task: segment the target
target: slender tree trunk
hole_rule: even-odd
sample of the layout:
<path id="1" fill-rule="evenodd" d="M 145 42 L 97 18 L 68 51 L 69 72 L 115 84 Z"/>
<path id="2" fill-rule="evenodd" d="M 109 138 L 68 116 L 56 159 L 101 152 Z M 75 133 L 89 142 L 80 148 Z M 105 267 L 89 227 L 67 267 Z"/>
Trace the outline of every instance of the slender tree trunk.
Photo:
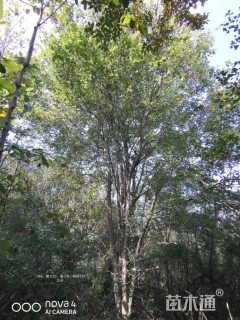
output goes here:
<path id="1" fill-rule="evenodd" d="M 4 123 L 4 127 L 3 127 L 1 136 L 0 141 L 0 165 L 1 163 L 5 144 L 11 127 L 12 116 L 15 109 L 17 105 L 17 103 L 19 96 L 24 74 L 30 63 L 32 56 L 38 30 L 39 29 L 43 14 L 43 10 L 41 10 L 39 18 L 37 23 L 35 27 L 34 28 L 31 39 L 29 45 L 27 56 L 23 64 L 23 69 L 19 71 L 16 82 L 16 89 L 13 96 L 12 101 L 7 111 L 6 118 L 5 116 Z"/>
<path id="2" fill-rule="evenodd" d="M 121 150 L 121 141 L 117 139 L 116 153 L 112 154 L 112 152 L 109 148 L 108 143 L 105 139 L 103 122 L 100 124 L 103 129 L 103 140 L 107 151 L 108 165 L 109 163 L 106 189 L 107 193 L 106 201 L 108 213 L 108 224 L 111 260 L 113 271 L 112 276 L 114 297 L 117 311 L 118 319 L 122 320 L 126 320 L 130 319 L 132 312 L 133 301 L 135 286 L 137 278 L 138 260 L 143 245 L 144 239 L 147 233 L 153 214 L 149 216 L 138 239 L 134 245 L 130 237 L 131 233 L 131 220 L 134 215 L 136 202 L 142 191 L 139 187 L 142 178 L 141 174 L 137 185 L 136 182 L 136 172 L 137 168 L 140 163 L 140 156 L 131 164 L 129 160 L 129 150 L 126 137 L 123 142 L 125 149 Z M 158 197 L 155 195 L 152 202 L 150 211 L 153 212 Z M 119 233 L 117 238 L 114 237 L 115 226 L 114 223 L 117 223 Z M 113 220 L 113 213 L 117 213 L 116 220 Z"/>
<path id="3" fill-rule="evenodd" d="M 107 185 L 107 195 L 106 204 L 108 212 L 108 223 L 109 239 L 110 249 L 112 268 L 113 269 L 112 274 L 113 284 L 114 298 L 117 309 L 118 314 L 121 314 L 121 306 L 120 289 L 119 285 L 120 283 L 119 278 L 119 274 L 117 257 L 115 247 L 115 242 L 113 230 L 114 226 L 113 225 L 112 198 L 112 176 L 109 169 Z"/>
<path id="4" fill-rule="evenodd" d="M 110 247 L 111 261 L 113 270 L 112 274 L 113 284 L 114 297 L 118 314 L 118 318 L 122 320 L 128 320 L 130 317 L 132 311 L 133 281 L 129 285 L 129 277 L 128 254 L 128 246 L 129 230 L 129 213 L 130 207 L 129 184 L 127 180 L 124 176 L 123 170 L 121 170 L 121 186 L 119 185 L 121 191 L 119 195 L 121 199 L 119 207 L 119 225 L 121 233 L 121 239 L 120 252 L 116 253 L 116 245 L 117 243 L 114 238 L 113 214 L 112 195 L 112 177 L 111 173 L 108 174 L 107 193 L 107 197 L 106 201 L 108 213 L 108 223 L 109 237 Z"/>

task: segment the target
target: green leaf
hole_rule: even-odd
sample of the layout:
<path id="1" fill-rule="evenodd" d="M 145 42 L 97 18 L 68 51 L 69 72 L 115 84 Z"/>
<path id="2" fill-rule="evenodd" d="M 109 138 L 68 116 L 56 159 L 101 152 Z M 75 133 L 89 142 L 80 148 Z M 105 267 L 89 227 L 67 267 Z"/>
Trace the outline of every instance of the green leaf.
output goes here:
<path id="1" fill-rule="evenodd" d="M 0 183 L 0 191 L 2 194 L 5 193 L 6 190 L 4 185 Z"/>
<path id="2" fill-rule="evenodd" d="M 5 118 L 5 117 L 7 113 L 7 109 L 3 107 L 0 107 L 0 118 Z"/>
<path id="3" fill-rule="evenodd" d="M 32 151 L 37 154 L 40 154 L 44 151 L 40 148 L 33 148 Z"/>
<path id="4" fill-rule="evenodd" d="M 0 253 L 6 252 L 11 246 L 11 242 L 8 240 L 0 240 Z"/>
<path id="5" fill-rule="evenodd" d="M 133 29 L 134 28 L 136 23 L 134 19 L 130 14 L 127 14 L 123 16 L 120 21 L 122 25 L 127 26 Z"/>
<path id="6" fill-rule="evenodd" d="M 3 64 L 0 63 L 0 72 L 5 74 L 6 73 L 6 69 Z M 0 1 L 1 1 L 2 0 L 0 0 Z"/>
<path id="7" fill-rule="evenodd" d="M 148 31 L 146 25 L 142 24 L 144 23 L 139 23 L 138 25 L 138 29 L 143 36 L 148 36 Z"/>
<path id="8" fill-rule="evenodd" d="M 125 7 L 123 8 L 127 8 L 129 5 L 129 0 L 120 0 L 121 4 Z"/>
<path id="9" fill-rule="evenodd" d="M 63 236 L 69 237 L 71 235 L 70 231 L 67 227 L 59 225 L 59 226 L 56 227 L 56 232 L 60 234 L 62 236 Z"/>
<path id="10" fill-rule="evenodd" d="M 33 12 L 39 15 L 41 11 L 40 8 L 38 8 L 34 7 L 33 10 Z"/>
<path id="11" fill-rule="evenodd" d="M 0 0 L 0 19 L 4 18 L 3 17 L 3 0 Z"/>
<path id="12" fill-rule="evenodd" d="M 16 88 L 15 84 L 11 83 L 9 80 L 5 79 L 0 79 L 0 88 L 6 89 L 9 93 L 13 93 L 16 89 Z"/>
<path id="13" fill-rule="evenodd" d="M 2 118 L 0 118 L 0 128 L 1 130 L 4 126 L 4 119 Z"/>
<path id="14" fill-rule="evenodd" d="M 49 167 L 49 164 L 47 160 L 43 154 L 41 157 L 42 164 L 45 165 L 43 166 Z"/>
<path id="15" fill-rule="evenodd" d="M 9 73 L 19 72 L 19 71 L 23 69 L 23 66 L 18 64 L 13 61 L 9 59 L 4 58 L 3 61 L 4 59 L 4 65 Z"/>
<path id="16" fill-rule="evenodd" d="M 45 216 L 49 219 L 54 219 L 58 218 L 58 215 L 57 214 L 49 213 Z"/>
<path id="17" fill-rule="evenodd" d="M 136 24 L 134 19 L 131 18 L 129 25 L 131 29 L 134 29 Z"/>
<path id="18" fill-rule="evenodd" d="M 120 6 L 120 4 L 121 4 L 119 0 L 112 0 L 112 2 L 113 2 L 115 6 Z"/>

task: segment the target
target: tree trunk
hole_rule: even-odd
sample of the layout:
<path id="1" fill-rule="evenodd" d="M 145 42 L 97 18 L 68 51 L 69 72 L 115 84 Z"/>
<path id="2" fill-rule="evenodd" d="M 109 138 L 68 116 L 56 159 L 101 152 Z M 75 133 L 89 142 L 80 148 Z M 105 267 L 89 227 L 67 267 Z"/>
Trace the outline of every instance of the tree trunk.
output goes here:
<path id="1" fill-rule="evenodd" d="M 9 108 L 8 108 L 6 116 L 4 120 L 4 127 L 3 127 L 1 136 L 0 141 L 0 165 L 1 163 L 5 144 L 11 127 L 12 116 L 15 109 L 17 105 L 18 98 L 19 96 L 24 74 L 30 63 L 32 56 L 35 42 L 38 30 L 40 26 L 41 21 L 42 19 L 43 11 L 42 9 L 37 23 L 35 27 L 34 28 L 30 42 L 28 51 L 27 56 L 23 64 L 23 69 L 19 71 L 16 82 L 16 89 L 14 93 L 12 101 Z"/>

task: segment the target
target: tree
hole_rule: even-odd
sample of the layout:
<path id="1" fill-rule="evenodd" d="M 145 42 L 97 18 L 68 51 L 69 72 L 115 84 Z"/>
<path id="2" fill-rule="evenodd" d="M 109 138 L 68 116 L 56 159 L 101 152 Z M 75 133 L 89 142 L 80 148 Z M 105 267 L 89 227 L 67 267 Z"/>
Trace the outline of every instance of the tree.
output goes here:
<path id="1" fill-rule="evenodd" d="M 1 164 L 0 187 L 1 232 L 0 243 L 0 267 L 2 271 L 0 278 L 0 316 L 7 320 L 19 318 L 22 314 L 9 312 L 14 301 L 37 301 L 42 304 L 47 300 L 76 300 L 77 318 L 86 319 L 122 319 L 175 319 L 204 318 L 201 310 L 170 312 L 166 310 L 166 296 L 179 294 L 183 297 L 190 293 L 196 296 L 215 293 L 216 288 L 224 289 L 224 296 L 216 301 L 216 312 L 205 313 L 208 320 L 225 319 L 229 316 L 227 301 L 233 317 L 239 316 L 239 227 L 238 110 L 236 106 L 219 108 L 216 97 L 219 89 L 213 70 L 208 64 L 211 41 L 204 33 L 181 26 L 179 7 L 184 13 L 194 1 L 162 2 L 160 13 L 148 13 L 148 9 L 138 1 L 125 2 L 119 1 L 88 2 L 93 7 L 83 21 L 76 7 L 63 6 L 54 17 L 55 31 L 46 37 L 45 52 L 33 61 L 26 71 L 15 114 L 17 122 L 13 123 L 14 136 L 8 145 Z M 15 72 L 10 73 L 11 66 L 19 68 L 23 58 L 5 56 L 1 68 L 3 72 L 2 78 L 14 82 Z M 4 89 L 1 104 L 7 105 L 12 96 Z M 25 319 L 32 319 L 34 313 L 24 313 Z M 102 16 L 110 24 L 107 31 Z M 0 117 L 5 118 L 5 109 L 1 110 Z M 43 307 L 39 316 L 46 317 Z M 93 24 L 85 25 L 89 18 Z"/>
<path id="2" fill-rule="evenodd" d="M 108 220 L 109 256 L 111 263 L 114 296 L 119 318 L 128 320 L 132 313 L 133 299 L 138 270 L 141 264 L 142 251 L 150 228 L 155 224 L 162 212 L 170 210 L 180 202 L 187 202 L 195 197 L 194 193 L 188 195 L 185 189 L 186 178 L 190 183 L 198 178 L 194 173 L 192 177 L 186 174 L 187 170 L 193 170 L 197 150 L 201 153 L 201 145 L 196 137 L 202 135 L 201 127 L 197 123 L 206 111 L 202 104 L 202 93 L 210 84 L 208 76 L 210 72 L 207 63 L 209 41 L 202 33 L 192 38 L 189 30 L 176 29 L 172 44 L 154 53 L 142 51 L 143 46 L 138 35 L 132 36 L 124 33 L 118 42 L 111 42 L 107 52 L 98 47 L 94 39 L 90 38 L 74 24 L 70 23 L 67 32 L 67 38 L 63 33 L 58 39 L 52 38 L 49 45 L 49 50 L 45 58 L 48 63 L 48 71 L 51 62 L 51 80 L 54 84 L 52 97 L 62 97 L 58 100 L 58 107 L 46 110 L 46 116 L 51 114 L 47 128 L 52 118 L 56 126 L 59 113 L 66 116 L 64 123 L 59 123 L 49 139 L 57 149 L 61 147 L 63 155 L 73 158 L 80 169 L 96 181 L 103 181 L 98 190 L 104 201 Z M 212 184 L 214 179 L 209 179 L 208 183 Z M 78 42 L 72 41 L 77 35 Z"/>
<path id="3" fill-rule="evenodd" d="M 126 26 L 132 29 L 137 28 L 146 39 L 147 45 L 153 48 L 162 44 L 164 40 L 169 38 L 172 29 L 168 27 L 169 22 L 173 17 L 177 22 L 181 24 L 186 22 L 192 25 L 193 28 L 198 29 L 203 26 L 207 19 L 207 15 L 191 14 L 190 9 L 195 6 L 197 2 L 205 3 L 205 0 L 186 0 L 182 3 L 180 0 L 170 4 L 168 1 L 163 1 L 163 12 L 158 18 L 158 22 L 155 27 L 152 23 L 152 15 L 147 11 L 142 1 L 119 1 L 91 1 L 83 0 L 82 3 L 86 9 L 88 7 L 94 9 L 96 13 L 101 13 L 96 23 L 96 28 L 94 28 L 94 23 L 90 22 L 87 28 L 99 38 L 105 42 L 117 37 L 120 33 L 121 28 L 120 25 Z M 6 78 L 0 80 L 0 87 L 13 94 L 12 99 L 10 99 L 6 114 L 3 121 L 3 126 L 0 141 L 0 163 L 1 163 L 5 145 L 10 128 L 14 110 L 15 110 L 20 94 L 24 74 L 28 68 L 31 60 L 37 34 L 40 27 L 60 9 L 63 5 L 67 4 L 67 0 L 63 1 L 48 0 L 47 2 L 34 0 L 29 2 L 29 6 L 40 16 L 32 34 L 27 55 L 21 67 L 17 66 L 13 61 L 1 63 L 1 67 L 0 72 L 6 73 L 6 67 L 9 72 L 9 63 L 13 66 L 14 72 L 18 72 L 15 85 Z M 148 28 L 152 27 L 152 36 L 148 37 Z M 2 1 L 1 4 L 1 10 L 0 19 L 2 15 Z M 74 2 L 78 4 L 77 0 Z M 158 34 L 156 37 L 156 30 Z"/>

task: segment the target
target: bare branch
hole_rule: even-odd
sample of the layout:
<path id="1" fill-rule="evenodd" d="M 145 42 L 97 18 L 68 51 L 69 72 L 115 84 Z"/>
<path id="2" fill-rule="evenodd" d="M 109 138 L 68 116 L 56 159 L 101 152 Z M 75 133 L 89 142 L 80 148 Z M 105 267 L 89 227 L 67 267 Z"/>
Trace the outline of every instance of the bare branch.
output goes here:
<path id="1" fill-rule="evenodd" d="M 41 22 L 39 26 L 41 26 L 55 14 L 63 5 L 67 3 L 67 1 L 65 1 L 55 9 L 48 17 Z"/>
<path id="2" fill-rule="evenodd" d="M 33 8 L 38 9 L 38 7 L 28 3 L 22 0 L 19 1 Z"/>

